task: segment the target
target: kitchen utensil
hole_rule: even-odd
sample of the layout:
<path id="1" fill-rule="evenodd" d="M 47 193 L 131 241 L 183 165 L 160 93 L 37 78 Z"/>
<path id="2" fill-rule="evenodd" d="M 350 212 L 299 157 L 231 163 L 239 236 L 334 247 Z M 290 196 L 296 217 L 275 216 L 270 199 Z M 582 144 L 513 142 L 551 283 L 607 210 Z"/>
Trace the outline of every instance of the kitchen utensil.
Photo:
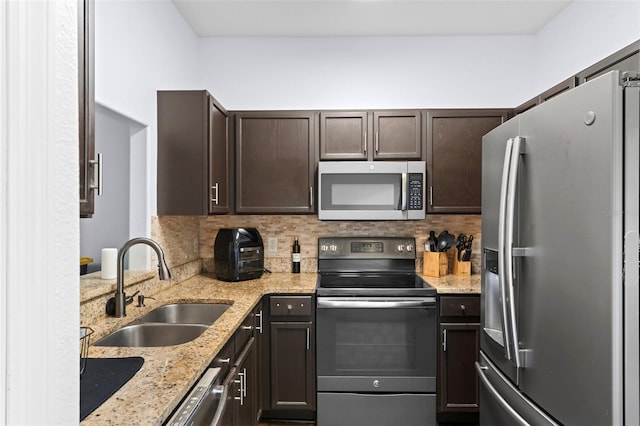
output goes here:
<path id="1" fill-rule="evenodd" d="M 449 234 L 448 231 L 444 230 L 438 237 L 438 251 L 440 252 L 444 252 L 453 246 L 455 242 L 455 237 L 453 234 Z"/>
<path id="2" fill-rule="evenodd" d="M 473 235 L 472 236 L 471 234 L 465 243 L 465 250 L 463 255 L 462 258 L 463 261 L 469 261 L 471 256 L 472 249 Z"/>
<path id="3" fill-rule="evenodd" d="M 435 233 L 433 230 L 429 232 L 429 236 L 427 240 L 427 244 L 429 248 L 429 251 L 433 252 L 437 251 L 438 241 L 435 235 Z"/>

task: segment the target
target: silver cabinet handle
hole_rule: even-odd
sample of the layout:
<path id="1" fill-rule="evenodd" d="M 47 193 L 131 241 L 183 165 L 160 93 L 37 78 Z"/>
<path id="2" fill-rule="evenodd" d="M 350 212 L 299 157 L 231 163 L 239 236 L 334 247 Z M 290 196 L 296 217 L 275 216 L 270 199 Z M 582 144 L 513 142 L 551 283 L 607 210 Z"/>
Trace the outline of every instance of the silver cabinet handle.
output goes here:
<path id="1" fill-rule="evenodd" d="M 442 344 L 443 348 L 443 352 L 446 352 L 447 350 L 447 329 L 444 329 L 443 332 L 443 339 Z"/>
<path id="2" fill-rule="evenodd" d="M 367 154 L 367 132 L 364 132 L 364 152 L 363 150 L 365 157 Z"/>
<path id="3" fill-rule="evenodd" d="M 375 153 L 377 154 L 379 151 L 379 132 L 376 131 L 375 136 Z"/>
<path id="4" fill-rule="evenodd" d="M 243 330 L 248 330 L 246 331 L 253 330 L 253 326 L 241 326 L 240 328 Z"/>
<path id="5" fill-rule="evenodd" d="M 519 425 L 526 426 L 530 426 L 530 424 L 512 407 L 509 404 L 500 394 L 490 382 L 485 373 L 488 367 L 481 366 L 477 361 L 475 367 L 479 377 L 482 383 L 492 395 L 495 400 L 510 414 L 513 419 L 517 421 Z"/>
<path id="6" fill-rule="evenodd" d="M 215 185 L 211 186 L 212 195 L 211 196 L 211 202 L 215 203 L 215 205 L 218 205 L 219 203 L 219 183 L 217 182 L 216 181 Z M 215 191 L 215 196 L 213 195 L 213 191 Z"/>
<path id="7" fill-rule="evenodd" d="M 229 356 L 228 358 L 226 358 L 218 359 L 218 363 L 227 364 L 229 364 L 231 359 Z"/>
<path id="8" fill-rule="evenodd" d="M 260 331 L 259 332 L 261 335 L 263 332 L 263 312 L 261 309 L 256 315 L 259 319 L 259 324 L 256 328 L 256 331 Z"/>
<path id="9" fill-rule="evenodd" d="M 433 205 L 433 186 L 430 186 L 429 189 L 429 203 L 432 207 Z"/>
<path id="10" fill-rule="evenodd" d="M 97 153 L 97 159 L 88 161 L 90 164 L 94 165 L 94 183 L 89 188 L 97 190 L 97 195 L 101 196 L 103 189 L 103 158 L 102 153 Z"/>
<path id="11" fill-rule="evenodd" d="M 314 200 L 313 193 L 313 186 L 310 186 L 309 189 L 309 194 L 310 206 L 312 209 L 314 205 L 313 198 Z"/>
<path id="12" fill-rule="evenodd" d="M 310 329 L 311 328 L 307 327 L 306 332 L 306 348 L 308 352 L 310 349 Z"/>

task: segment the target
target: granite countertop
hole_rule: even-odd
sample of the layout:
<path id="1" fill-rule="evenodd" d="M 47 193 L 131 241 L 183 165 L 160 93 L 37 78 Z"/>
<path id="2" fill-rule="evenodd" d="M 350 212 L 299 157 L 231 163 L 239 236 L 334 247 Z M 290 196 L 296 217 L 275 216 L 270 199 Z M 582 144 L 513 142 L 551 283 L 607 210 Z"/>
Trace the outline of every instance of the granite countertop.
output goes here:
<path id="1" fill-rule="evenodd" d="M 261 279 L 232 283 L 219 281 L 207 274 L 198 275 L 153 295 L 157 300 L 149 300 L 146 307 L 138 308 L 133 305 L 127 307 L 127 318 L 108 318 L 91 325 L 94 330 L 93 342 L 117 329 L 156 307 L 175 302 L 187 302 L 232 303 L 231 307 L 208 329 L 196 339 L 181 345 L 165 347 L 90 347 L 89 357 L 126 357 L 139 356 L 144 358 L 144 364 L 139 372 L 109 399 L 82 421 L 81 425 L 116 425 L 120 424 L 159 425 L 167 418 L 235 331 L 247 315 L 265 294 L 278 293 L 315 293 L 317 274 L 313 273 L 292 274 L 288 273 L 264 274 Z"/>
<path id="2" fill-rule="evenodd" d="M 128 316 L 124 318 L 106 318 L 90 326 L 94 329 L 93 342 L 157 307 L 171 303 L 184 302 L 232 303 L 231 307 L 206 331 L 196 339 L 181 345 L 164 347 L 90 347 L 89 357 L 96 358 L 141 356 L 145 361 L 142 369 L 108 400 L 81 422 L 82 425 L 105 425 L 122 424 L 159 425 L 167 418 L 240 325 L 242 321 L 265 294 L 309 293 L 315 293 L 317 273 L 292 274 L 288 273 L 264 274 L 260 279 L 233 283 L 219 281 L 210 274 L 200 274 L 155 294 L 156 300 L 148 300 L 146 307 L 138 308 L 133 305 L 127 307 Z M 439 294 L 480 294 L 480 275 L 464 276 L 449 275 L 437 278 L 422 275 L 423 279 L 436 288 Z"/>
<path id="3" fill-rule="evenodd" d="M 420 274 L 421 277 L 433 287 L 437 289 L 438 294 L 481 294 L 481 279 L 479 274 L 473 274 L 469 276 L 462 276 L 450 274 L 442 277 L 433 277 Z"/>

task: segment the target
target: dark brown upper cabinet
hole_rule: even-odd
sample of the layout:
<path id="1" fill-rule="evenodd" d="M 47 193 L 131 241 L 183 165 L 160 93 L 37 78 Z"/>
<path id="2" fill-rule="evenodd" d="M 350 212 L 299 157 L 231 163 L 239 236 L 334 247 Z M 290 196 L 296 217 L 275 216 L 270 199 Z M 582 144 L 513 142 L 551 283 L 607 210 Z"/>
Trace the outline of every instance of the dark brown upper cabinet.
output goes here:
<path id="1" fill-rule="evenodd" d="M 237 112 L 236 121 L 236 213 L 313 213 L 315 208 L 314 197 L 314 182 L 317 159 L 316 152 L 316 136 L 318 131 L 314 112 L 305 111 L 257 111 L 253 112 Z"/>
<path id="2" fill-rule="evenodd" d="M 396 160 L 400 159 L 413 160 L 423 159 L 423 145 L 421 119 L 421 111 L 413 110 L 390 110 L 386 111 L 325 111 L 320 113 L 320 160 Z"/>
<path id="3" fill-rule="evenodd" d="M 514 114 L 519 114 L 524 112 L 552 98 L 573 88 L 577 85 L 577 77 L 571 77 L 567 79 L 547 90 L 541 94 L 515 108 L 514 110 Z"/>
<path id="4" fill-rule="evenodd" d="M 458 110 L 427 110 L 427 166 L 428 196 L 427 213 L 460 213 L 479 214 L 481 209 L 481 193 L 482 137 L 491 130 L 503 123 L 508 117 L 508 110 L 469 110 L 462 109 Z"/>
<path id="5" fill-rule="evenodd" d="M 158 135 L 157 208 L 158 215 L 204 215 L 230 212 L 229 145 L 228 136 L 229 116 L 226 110 L 205 90 L 197 91 L 157 91 Z"/>
<path id="6" fill-rule="evenodd" d="M 584 70 L 578 74 L 578 84 L 582 84 L 608 72 L 614 70 L 619 70 L 621 74 L 624 72 L 640 72 L 640 41 L 637 41 Z"/>
<path id="7" fill-rule="evenodd" d="M 95 192 L 101 192 L 101 155 L 96 158 L 95 147 L 95 131 L 94 60 L 94 0 L 78 0 L 78 68 L 79 74 L 78 78 L 79 124 L 79 189 L 80 217 L 87 218 L 93 215 L 95 208 Z"/>

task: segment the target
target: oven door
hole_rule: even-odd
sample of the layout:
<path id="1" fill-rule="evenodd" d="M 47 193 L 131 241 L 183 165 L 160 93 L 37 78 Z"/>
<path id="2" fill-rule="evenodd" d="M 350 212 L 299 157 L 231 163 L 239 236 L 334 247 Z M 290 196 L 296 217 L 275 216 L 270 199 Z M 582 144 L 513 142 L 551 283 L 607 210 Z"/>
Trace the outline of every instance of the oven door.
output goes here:
<path id="1" fill-rule="evenodd" d="M 436 325 L 434 297 L 416 298 L 392 298 L 317 297 L 317 391 L 390 393 L 395 392 L 436 392 Z"/>

